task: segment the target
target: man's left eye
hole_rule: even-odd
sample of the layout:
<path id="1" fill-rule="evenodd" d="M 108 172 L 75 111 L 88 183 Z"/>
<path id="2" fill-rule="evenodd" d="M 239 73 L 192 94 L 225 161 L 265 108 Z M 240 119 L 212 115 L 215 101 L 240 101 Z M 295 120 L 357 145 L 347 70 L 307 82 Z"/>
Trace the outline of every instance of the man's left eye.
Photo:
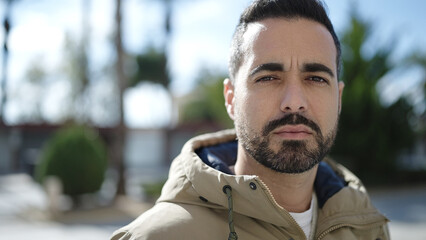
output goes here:
<path id="1" fill-rule="evenodd" d="M 310 77 L 307 79 L 316 83 L 323 83 L 328 84 L 328 81 L 325 79 L 321 77 L 317 76 L 314 76 Z"/>

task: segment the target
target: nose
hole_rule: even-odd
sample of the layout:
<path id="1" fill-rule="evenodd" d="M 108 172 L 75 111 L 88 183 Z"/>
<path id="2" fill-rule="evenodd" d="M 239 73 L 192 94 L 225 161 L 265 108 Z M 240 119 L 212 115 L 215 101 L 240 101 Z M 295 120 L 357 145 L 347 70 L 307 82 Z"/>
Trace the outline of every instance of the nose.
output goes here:
<path id="1" fill-rule="evenodd" d="M 281 104 L 280 108 L 282 112 L 287 113 L 298 113 L 306 111 L 308 106 L 307 101 L 307 97 L 302 85 L 299 81 L 289 81 L 284 87 Z"/>

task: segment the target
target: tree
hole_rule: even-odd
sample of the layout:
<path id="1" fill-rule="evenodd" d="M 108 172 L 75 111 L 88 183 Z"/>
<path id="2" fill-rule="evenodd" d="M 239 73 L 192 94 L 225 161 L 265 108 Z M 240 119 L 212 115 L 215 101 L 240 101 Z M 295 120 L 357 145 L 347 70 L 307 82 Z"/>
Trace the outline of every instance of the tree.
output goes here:
<path id="1" fill-rule="evenodd" d="M 115 136 L 112 143 L 112 153 L 113 163 L 118 172 L 118 179 L 116 196 L 123 195 L 125 194 L 125 171 L 124 154 L 124 150 L 126 135 L 126 127 L 124 123 L 124 104 L 123 102 L 124 92 L 127 87 L 127 80 L 124 73 L 124 53 L 122 39 L 122 29 L 121 0 L 116 0 L 115 17 L 115 28 L 114 43 L 116 54 L 115 70 L 119 96 L 118 95 L 119 116 L 119 120 L 117 125 L 114 130 L 114 134 Z"/>
<path id="2" fill-rule="evenodd" d="M 135 56 L 135 60 L 137 68 L 134 74 L 130 78 L 130 83 L 129 87 L 135 86 L 141 82 L 146 81 L 154 83 L 159 84 L 165 88 L 168 89 L 170 83 L 170 79 L 167 68 L 167 56 L 165 52 L 160 50 L 155 49 L 154 47 L 150 46 L 147 51 L 141 54 Z"/>
<path id="3" fill-rule="evenodd" d="M 116 55 L 115 69 L 119 94 L 118 98 L 119 104 L 119 120 L 115 130 L 115 135 L 112 148 L 113 154 L 113 162 L 118 172 L 119 177 L 117 187 L 117 195 L 125 195 L 125 173 L 124 150 L 126 135 L 126 127 L 124 123 L 124 106 L 123 101 L 124 91 L 129 87 L 134 86 L 143 81 L 158 83 L 168 89 L 170 79 L 166 68 L 167 64 L 167 58 L 166 51 L 158 51 L 153 48 L 149 48 L 148 52 L 136 56 L 135 58 L 137 69 L 133 75 L 126 76 L 124 69 L 124 63 L 126 54 L 123 48 L 122 37 L 122 17 L 121 0 L 116 0 L 115 17 L 115 30 L 114 43 Z M 165 49 L 167 49 L 167 42 L 170 31 L 170 17 L 171 11 L 168 10 L 166 14 L 166 40 Z M 169 1 L 167 0 L 167 6 L 170 6 Z"/>
<path id="4" fill-rule="evenodd" d="M 426 143 L 426 52 L 417 51 L 411 55 L 408 59 L 408 61 L 410 64 L 421 68 L 423 73 L 421 81 L 418 87 L 414 92 L 415 95 L 417 95 L 417 99 L 413 100 L 414 104 L 418 104 L 418 108 L 416 112 L 416 116 L 413 121 L 417 132 L 419 136 L 418 140 L 422 143 Z"/>
<path id="5" fill-rule="evenodd" d="M 52 81 L 67 81 L 70 85 L 68 98 L 66 102 L 61 102 L 62 108 L 62 115 L 60 121 L 77 121 L 83 123 L 90 123 L 91 119 L 90 116 L 91 98 L 90 94 L 91 80 L 90 68 L 88 58 L 89 27 L 90 1 L 82 1 L 82 7 L 83 17 L 81 23 L 82 29 L 80 38 L 76 38 L 70 34 L 66 34 L 60 66 L 52 71 L 43 60 L 43 55 L 35 56 L 27 70 L 20 88 L 16 90 L 15 96 L 11 95 L 10 97 L 15 97 L 14 101 L 21 103 L 18 122 L 23 123 L 40 123 L 46 121 L 47 116 L 42 115 L 41 106 L 47 92 L 46 90 Z M 7 60 L 7 50 L 3 57 L 3 65 Z M 8 4 L 15 1 L 8 0 Z M 6 78 L 6 74 L 3 70 L 4 78 Z M 56 74 L 58 76 L 51 77 Z M 6 67 L 2 67 L 6 70 Z"/>
<path id="6" fill-rule="evenodd" d="M 32 63 L 27 70 L 25 74 L 25 81 L 21 85 L 17 94 L 18 96 L 16 97 L 19 102 L 21 111 L 19 117 L 21 122 L 27 122 L 40 123 L 45 121 L 41 108 L 42 108 L 42 103 L 44 99 L 46 83 L 47 74 L 42 62 L 40 60 L 40 56 L 34 59 Z"/>
<path id="7" fill-rule="evenodd" d="M 69 35 L 66 35 L 64 53 L 64 61 L 63 70 L 70 84 L 70 89 L 69 109 L 66 116 L 67 120 L 75 120 L 83 122 L 89 122 L 89 104 L 90 106 L 89 98 L 89 91 L 90 83 L 86 45 L 84 40 L 77 41 Z"/>
<path id="8" fill-rule="evenodd" d="M 133 58 L 136 64 L 136 71 L 129 77 L 130 81 L 129 83 L 129 87 L 135 86 L 141 82 L 149 82 L 162 85 L 169 93 L 171 97 L 172 95 L 169 86 L 171 81 L 168 69 L 167 70 L 168 58 L 167 52 L 168 50 L 172 26 L 171 20 L 172 10 L 172 0 L 159 0 L 164 4 L 165 10 L 165 17 L 164 15 L 165 22 L 164 27 L 165 39 L 162 49 L 157 49 L 153 46 L 148 46 L 148 48 L 140 54 L 136 54 Z"/>
<path id="9" fill-rule="evenodd" d="M 49 141 L 46 145 L 42 154 L 41 160 L 36 169 L 36 179 L 42 183 L 48 176 L 55 176 L 59 178 L 63 186 L 64 194 L 71 196 L 76 204 L 78 204 L 78 196 L 88 193 L 92 193 L 98 191 L 102 185 L 107 164 L 107 159 L 105 145 L 93 129 L 79 126 L 71 126 L 60 130 Z"/>
<path id="10" fill-rule="evenodd" d="M 10 0 L 6 0 L 5 17 L 4 15 L 3 23 L 4 35 L 3 46 L 2 67 L 1 91 L 1 95 L 0 106 L 1 110 L 0 115 L 0 122 L 4 123 L 5 116 L 5 108 L 7 101 L 7 81 L 8 59 L 9 55 L 8 44 L 9 33 L 11 28 L 10 18 L 11 8 L 14 1 Z"/>
<path id="11" fill-rule="evenodd" d="M 188 100 L 184 103 L 180 117 L 180 122 L 183 123 L 208 122 L 213 122 L 217 123 L 224 128 L 230 128 L 234 126 L 226 111 L 223 94 L 223 81 L 226 77 L 226 74 L 213 74 L 213 72 L 205 71 L 200 71 L 203 73 L 199 78 L 193 92 L 188 96 Z"/>
<path id="12" fill-rule="evenodd" d="M 390 61 L 393 46 L 389 45 L 371 52 L 371 57 L 367 57 L 361 52 L 371 33 L 371 26 L 368 22 L 361 20 L 354 11 L 351 16 L 350 26 L 341 36 L 343 51 L 342 58 L 343 72 L 341 78 L 345 83 L 345 87 L 342 99 L 342 112 L 340 116 L 340 122 L 339 131 L 332 154 L 339 160 L 344 162 L 363 179 L 377 183 L 390 181 L 391 176 L 395 176 L 397 168 L 396 161 L 398 154 L 402 149 L 409 148 L 413 144 L 415 135 L 409 121 L 413 108 L 406 99 L 402 97 L 389 106 L 382 105 L 376 88 L 377 82 L 394 68 Z"/>
<path id="13" fill-rule="evenodd" d="M 422 79 L 421 80 L 420 85 L 417 94 L 421 96 L 419 101 L 421 109 L 418 113 L 417 123 L 421 136 L 425 137 L 426 133 L 426 121 L 425 123 L 426 115 L 426 52 L 423 52 L 417 51 L 411 55 L 408 59 L 407 62 L 411 65 L 417 66 L 421 68 L 423 73 Z"/>

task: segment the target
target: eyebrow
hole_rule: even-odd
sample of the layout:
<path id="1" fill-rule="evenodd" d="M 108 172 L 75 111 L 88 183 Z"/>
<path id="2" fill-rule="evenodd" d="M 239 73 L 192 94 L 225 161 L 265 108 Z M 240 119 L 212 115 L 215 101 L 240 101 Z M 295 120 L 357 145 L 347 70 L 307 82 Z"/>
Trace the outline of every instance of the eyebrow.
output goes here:
<path id="1" fill-rule="evenodd" d="M 328 67 L 323 64 L 319 63 L 305 63 L 302 68 L 302 72 L 323 72 L 329 75 L 333 78 L 334 78 L 334 74 L 332 70 Z M 255 68 L 250 72 L 249 76 L 252 76 L 259 72 L 264 71 L 284 71 L 284 67 L 283 64 L 277 63 L 266 63 L 260 65 Z"/>
<path id="2" fill-rule="evenodd" d="M 266 64 L 262 64 L 253 69 L 250 73 L 249 76 L 252 76 L 259 72 L 264 71 L 284 71 L 284 66 L 282 64 L 278 63 L 264 63 Z"/>
<path id="3" fill-rule="evenodd" d="M 334 75 L 332 70 L 328 67 L 320 63 L 305 63 L 302 68 L 302 72 L 322 72 L 326 73 L 332 77 L 333 79 L 334 77 Z"/>

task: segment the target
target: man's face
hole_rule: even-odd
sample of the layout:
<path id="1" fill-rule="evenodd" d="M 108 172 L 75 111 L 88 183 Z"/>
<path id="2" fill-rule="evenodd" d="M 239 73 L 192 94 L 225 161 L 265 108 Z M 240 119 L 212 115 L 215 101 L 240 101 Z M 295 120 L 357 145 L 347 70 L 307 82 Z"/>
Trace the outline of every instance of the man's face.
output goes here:
<path id="1" fill-rule="evenodd" d="M 322 160 L 331 147 L 337 130 L 337 126 L 343 83 L 337 81 L 336 49 L 331 35 L 325 27 L 319 23 L 302 18 L 296 19 L 273 18 L 249 24 L 243 38 L 242 50 L 245 54 L 244 59 L 235 77 L 235 82 L 225 81 L 225 97 L 228 113 L 234 121 L 239 142 L 247 155 L 267 167 L 279 172 L 292 173 L 299 173 L 309 170 Z"/>

